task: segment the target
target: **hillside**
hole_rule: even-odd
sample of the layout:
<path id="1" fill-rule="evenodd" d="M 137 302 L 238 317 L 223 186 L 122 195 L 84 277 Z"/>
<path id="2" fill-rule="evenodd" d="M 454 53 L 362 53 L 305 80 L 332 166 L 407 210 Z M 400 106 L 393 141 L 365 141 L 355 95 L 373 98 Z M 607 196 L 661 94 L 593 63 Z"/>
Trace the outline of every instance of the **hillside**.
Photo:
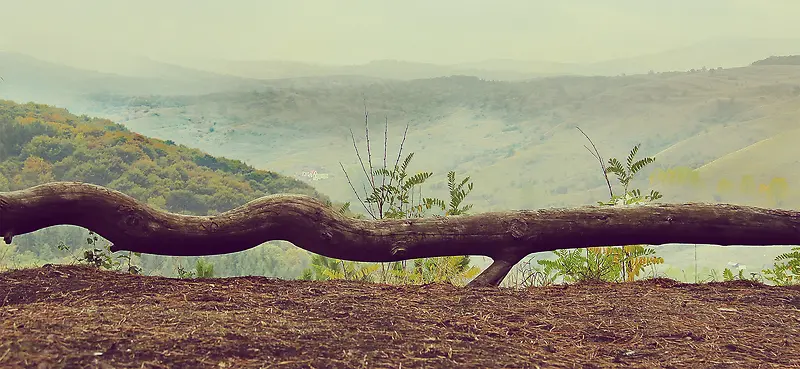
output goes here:
<path id="1" fill-rule="evenodd" d="M 798 146 L 791 144 L 800 113 L 800 66 L 775 65 L 610 77 L 559 76 L 520 82 L 486 81 L 468 75 L 408 81 L 382 80 L 360 85 L 272 87 L 259 92 L 214 94 L 201 96 L 149 96 L 146 103 L 130 103 L 121 96 L 105 96 L 97 100 L 97 113 L 113 118 L 136 132 L 193 145 L 216 155 L 224 155 L 305 180 L 333 198 L 352 202 L 354 211 L 362 210 L 338 164 L 343 163 L 355 187 L 360 189 L 364 177 L 353 150 L 349 129 L 354 131 L 362 156 L 366 154 L 364 137 L 364 96 L 369 110 L 373 159 L 382 158 L 383 121 L 388 118 L 390 158 L 395 157 L 406 122 L 410 125 L 404 152 L 416 152 L 410 171 L 430 170 L 435 173 L 424 189 L 426 196 L 446 197 L 446 174 L 450 169 L 471 177 L 476 186 L 468 198 L 476 211 L 586 205 L 607 198 L 608 193 L 596 160 L 582 147 L 588 143 L 574 127 L 579 126 L 594 139 L 604 157 L 625 157 L 632 146 L 641 142 L 640 156 L 656 156 L 656 163 L 640 175 L 634 186 L 647 190 L 654 187 L 664 194 L 663 202 L 724 201 L 750 205 L 800 207 L 800 171 L 796 170 Z M 786 250 L 780 247 L 740 248 L 701 247 L 699 254 L 713 257 L 697 259 L 699 280 L 731 263 L 744 262 L 757 272 Z M 694 280 L 694 249 L 658 248 L 668 263 L 657 271 L 682 280 Z M 683 167 L 697 170 L 693 186 L 661 180 L 648 181 L 655 171 Z M 777 202 L 774 193 L 760 191 L 774 179 L 784 180 L 788 187 Z"/>
<path id="2" fill-rule="evenodd" d="M 51 181 L 81 181 L 114 188 L 156 207 L 175 212 L 199 215 L 214 214 L 228 210 L 262 196 L 278 193 L 295 193 L 311 195 L 324 201 L 330 201 L 308 184 L 269 171 L 257 170 L 239 161 L 209 155 L 199 150 L 133 133 L 123 126 L 107 120 L 73 115 L 66 110 L 38 104 L 18 104 L 8 101 L 0 101 L 0 191 L 16 190 Z M 218 275 L 245 273 L 276 273 L 284 275 L 299 274 L 306 259 L 306 254 L 285 243 L 273 243 L 249 251 L 211 258 L 216 264 Z M 65 258 L 69 261 L 70 254 L 56 247 L 59 241 L 77 249 L 86 245 L 85 230 L 63 226 L 49 229 L 15 238 L 9 257 L 7 245 L 0 246 L 0 265 L 27 264 Z M 147 271 L 171 274 L 171 265 L 164 265 L 169 258 L 144 256 L 142 261 Z"/>
<path id="3" fill-rule="evenodd" d="M 787 56 L 774 56 L 754 62 L 752 65 L 800 65 L 800 55 L 791 55 Z"/>
<path id="4" fill-rule="evenodd" d="M 355 201 L 337 163 L 341 161 L 351 170 L 358 169 L 348 130 L 353 129 L 363 148 L 363 95 L 370 113 L 374 146 L 382 144 L 383 119 L 388 118 L 390 151 L 395 153 L 405 123 L 411 124 L 405 150 L 418 152 L 412 167 L 444 174 L 449 169 L 472 176 L 476 184 L 474 201 L 478 210 L 589 204 L 603 198 L 603 181 L 593 157 L 582 147 L 587 142 L 574 128 L 577 124 L 590 135 L 606 157 L 622 157 L 635 143 L 642 143 L 641 155 L 657 155 L 657 166 L 664 168 L 679 166 L 698 168 L 774 136 L 782 135 L 795 128 L 800 101 L 800 68 L 792 66 L 753 66 L 749 67 L 615 77 L 554 77 L 521 82 L 487 81 L 464 76 L 408 81 L 381 81 L 365 85 L 298 88 L 274 88 L 255 93 L 228 93 L 189 97 L 149 97 L 146 104 L 111 96 L 97 100 L 97 111 L 124 123 L 129 128 L 152 136 L 180 140 L 216 154 L 234 157 L 293 176 L 312 169 L 328 175 L 327 179 L 316 181 L 315 186 L 334 198 Z M 734 180 L 748 174 L 761 178 L 784 176 L 791 184 L 800 181 L 800 172 L 787 171 L 775 172 L 776 168 L 791 168 L 793 148 L 766 143 L 760 149 L 773 154 L 774 162 L 768 166 L 753 166 L 747 171 L 734 162 L 718 168 L 708 180 L 710 184 L 727 175 Z M 684 201 L 693 197 L 665 190 L 668 201 Z M 444 191 L 437 184 L 431 191 Z"/>
<path id="5" fill-rule="evenodd" d="M 242 160 L 249 165 L 304 180 L 332 198 L 351 202 L 355 211 L 362 210 L 338 164 L 342 161 L 357 189 L 364 183 L 348 132 L 352 128 L 364 156 L 364 102 L 369 110 L 372 153 L 375 159 L 381 156 L 384 117 L 389 120 L 389 158 L 395 155 L 406 123 L 411 125 L 404 152 L 417 152 L 409 171 L 433 170 L 435 174 L 424 188 L 425 196 L 447 197 L 445 175 L 450 169 L 472 177 L 475 187 L 468 199 L 476 211 L 585 205 L 609 196 L 595 159 L 584 149 L 585 139 L 573 126 L 579 125 L 594 139 L 604 157 L 624 157 L 635 143 L 643 143 L 639 155 L 656 155 L 657 161 L 633 185 L 643 189 L 656 188 L 664 194 L 662 201 L 722 201 L 753 205 L 800 207 L 799 171 L 795 171 L 797 146 L 789 144 L 800 112 L 800 67 L 789 65 L 760 65 L 729 69 L 712 69 L 613 77 L 559 76 L 519 82 L 488 81 L 466 75 L 405 81 L 349 76 L 327 76 L 267 81 L 261 88 L 200 95 L 102 93 L 83 95 L 79 111 L 113 119 L 133 131 L 201 149 L 209 154 Z M 727 262 L 745 262 L 759 269 L 784 250 L 776 248 L 733 248 L 700 250 L 716 257 L 699 259 L 701 280 L 713 269 L 721 270 Z M 692 187 L 671 180 L 647 181 L 655 171 L 677 167 L 699 168 Z M 667 270 L 674 279 L 682 276 L 694 254 L 667 247 L 659 251 L 668 258 Z M 783 179 L 788 187 L 779 202 L 766 184 Z"/>
<path id="6" fill-rule="evenodd" d="M 663 279 L 613 284 L 582 284 L 518 290 L 489 288 L 463 288 L 440 284 L 417 286 L 392 286 L 343 281 L 314 282 L 273 280 L 261 277 L 185 280 L 138 276 L 97 270 L 87 266 L 51 266 L 0 273 L 0 290 L 5 291 L 0 308 L 0 361 L 3 368 L 44 367 L 57 368 L 88 367 L 138 368 L 143 367 L 240 368 L 410 368 L 536 368 L 541 367 L 582 368 L 720 368 L 793 367 L 800 359 L 797 348 L 800 290 L 796 287 L 769 287 L 746 281 L 689 285 Z"/>

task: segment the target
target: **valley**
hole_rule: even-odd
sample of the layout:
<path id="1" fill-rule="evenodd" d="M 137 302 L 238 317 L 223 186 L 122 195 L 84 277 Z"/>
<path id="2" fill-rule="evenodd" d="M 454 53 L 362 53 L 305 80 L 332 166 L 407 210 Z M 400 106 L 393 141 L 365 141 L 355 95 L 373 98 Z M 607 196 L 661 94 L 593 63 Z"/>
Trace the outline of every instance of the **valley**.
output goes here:
<path id="1" fill-rule="evenodd" d="M 403 145 L 404 153 L 416 153 L 409 171 L 434 171 L 434 176 L 426 183 L 425 196 L 447 197 L 446 172 L 453 169 L 460 176 L 470 176 L 476 186 L 469 199 L 476 212 L 594 204 L 609 197 L 597 160 L 583 147 L 589 144 L 575 127 L 583 129 L 597 145 L 604 158 L 626 156 L 632 146 L 641 143 L 640 156 L 656 156 L 656 161 L 633 184 L 645 191 L 655 187 L 664 194 L 663 202 L 725 201 L 748 205 L 794 207 L 800 205 L 800 169 L 795 142 L 800 134 L 797 122 L 800 105 L 800 65 L 773 64 L 618 76 L 555 76 L 521 80 L 488 80 L 466 75 L 406 80 L 350 75 L 305 77 L 262 80 L 206 72 L 157 74 L 158 85 L 138 77 L 110 75 L 101 80 L 93 73 L 77 74 L 51 64 L 30 64 L 29 76 L 37 75 L 36 68 L 51 72 L 50 80 L 18 78 L 2 85 L 3 96 L 18 98 L 29 96 L 69 108 L 71 112 L 108 118 L 137 133 L 197 149 L 303 181 L 336 201 L 351 203 L 353 211 L 364 212 L 342 171 L 342 165 L 357 189 L 365 182 L 351 139 L 351 129 L 363 159 L 367 160 L 364 133 L 365 107 L 369 118 L 370 146 L 374 162 L 383 162 L 384 124 L 388 125 L 388 163 L 394 163 L 406 124 L 410 127 Z M 701 252 L 726 253 L 725 262 L 746 260 L 749 265 L 767 265 L 786 248 L 732 249 L 702 248 Z M 659 271 L 685 274 L 692 257 L 667 246 L 658 250 L 672 260 Z M 761 192 L 747 188 L 770 182 L 777 177 L 789 184 L 777 204 Z M 684 180 L 657 180 L 655 173 L 684 168 L 694 174 L 692 185 Z M 701 258 L 703 273 L 724 267 L 722 262 Z M 72 84 L 83 79 L 97 82 Z"/>

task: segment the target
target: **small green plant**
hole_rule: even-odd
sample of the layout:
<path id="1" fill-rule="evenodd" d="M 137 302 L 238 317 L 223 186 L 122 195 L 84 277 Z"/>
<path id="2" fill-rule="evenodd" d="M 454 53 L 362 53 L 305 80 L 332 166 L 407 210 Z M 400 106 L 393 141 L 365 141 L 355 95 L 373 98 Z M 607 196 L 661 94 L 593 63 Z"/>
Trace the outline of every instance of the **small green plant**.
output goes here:
<path id="1" fill-rule="evenodd" d="M 413 152 L 403 158 L 403 147 L 408 133 L 408 124 L 405 129 L 395 163 L 391 167 L 387 162 L 388 119 L 384 123 L 384 141 L 382 166 L 376 168 L 373 163 L 369 132 L 368 113 L 365 107 L 365 131 L 367 158 L 363 159 L 356 143 L 355 136 L 351 130 L 354 149 L 369 187 L 362 197 L 356 189 L 342 163 L 340 163 L 346 179 L 358 200 L 372 219 L 404 219 L 424 217 L 434 210 L 441 211 L 437 216 L 465 215 L 473 206 L 461 204 L 474 188 L 469 176 L 457 181 L 455 171 L 450 171 L 447 176 L 450 201 L 446 202 L 441 199 L 422 196 L 422 185 L 433 176 L 433 172 L 420 172 L 412 175 L 408 174 L 408 168 L 414 156 Z M 318 280 L 339 279 L 374 281 L 385 283 L 429 283 L 433 282 L 464 283 L 478 274 L 480 270 L 476 267 L 470 265 L 470 256 L 459 256 L 417 259 L 410 265 L 405 261 L 375 264 L 351 262 L 313 255 L 311 268 L 304 271 L 302 278 Z M 342 214 L 349 211 L 349 202 L 339 209 Z"/>
<path id="2" fill-rule="evenodd" d="M 738 270 L 738 275 L 733 273 L 731 269 L 727 268 L 726 267 L 723 271 L 723 281 L 733 281 L 739 279 L 739 280 L 743 280 L 744 279 L 743 270 Z"/>
<path id="3" fill-rule="evenodd" d="M 709 274 L 708 278 L 701 281 L 702 282 L 716 282 L 720 280 L 718 271 L 715 269 L 711 269 L 709 273 Z"/>
<path id="4" fill-rule="evenodd" d="M 504 285 L 515 288 L 545 287 L 555 284 L 558 276 L 551 264 L 546 263 L 542 264 L 536 262 L 535 258 L 531 257 L 520 263 L 507 277 L 504 281 Z"/>
<path id="5" fill-rule="evenodd" d="M 655 250 L 644 245 L 629 245 L 610 247 L 595 247 L 554 251 L 555 260 L 538 260 L 537 263 L 544 269 L 531 269 L 532 272 L 539 273 L 546 272 L 545 277 L 538 277 L 546 282 L 561 278 L 564 282 L 595 281 L 633 281 L 646 267 L 664 263 L 664 259 L 655 255 Z M 635 206 L 660 199 L 663 195 L 652 189 L 648 195 L 643 195 L 639 189 L 630 189 L 631 183 L 637 174 L 648 165 L 654 162 L 655 158 L 649 157 L 637 160 L 636 156 L 640 148 L 639 144 L 635 145 L 626 158 L 625 163 L 615 158 L 609 159 L 607 165 L 592 141 L 580 128 L 576 127 L 587 139 L 592 147 L 584 146 L 599 162 L 609 191 L 610 200 L 597 203 L 602 206 Z M 615 174 L 623 190 L 622 194 L 615 195 L 608 174 Z"/>
<path id="6" fill-rule="evenodd" d="M 611 197 L 609 201 L 603 202 L 597 202 L 601 205 L 613 206 L 618 205 L 636 205 L 657 200 L 663 197 L 658 191 L 653 190 L 647 195 L 642 195 L 639 189 L 629 190 L 629 186 L 635 175 L 647 166 L 655 161 L 655 157 L 648 157 L 635 161 L 635 157 L 640 147 L 640 143 L 633 147 L 626 159 L 624 167 L 622 162 L 615 158 L 609 159 L 608 166 L 603 169 L 606 176 L 609 174 L 615 174 L 619 182 L 623 188 L 623 194 L 614 196 L 613 189 L 609 187 Z M 599 153 L 596 153 L 596 158 L 600 158 Z"/>
<path id="7" fill-rule="evenodd" d="M 176 272 L 179 279 L 190 279 L 195 277 L 195 272 L 190 270 L 186 270 L 182 265 L 178 265 L 176 269 Z"/>
<path id="8" fill-rule="evenodd" d="M 311 268 L 305 270 L 301 279 L 308 280 L 327 280 L 338 279 L 364 281 L 368 282 L 373 281 L 374 273 L 381 267 L 377 264 L 365 263 L 360 263 L 325 257 L 321 255 L 312 255 Z"/>
<path id="9" fill-rule="evenodd" d="M 619 273 L 619 267 L 612 259 L 600 253 L 594 253 L 589 251 L 589 249 L 573 249 L 563 250 L 554 250 L 556 260 L 538 260 L 539 264 L 547 268 L 554 273 L 555 278 L 560 278 L 567 283 L 582 281 L 613 281 Z"/>
<path id="10" fill-rule="evenodd" d="M 206 278 L 214 278 L 214 268 L 213 264 L 206 261 L 202 259 L 196 259 L 195 266 L 194 270 L 187 270 L 180 264 L 175 268 L 178 279 Z"/>
<path id="11" fill-rule="evenodd" d="M 197 278 L 214 278 L 214 268 L 213 264 L 206 261 L 202 259 L 197 259 L 195 266 L 195 274 Z"/>
<path id="12" fill-rule="evenodd" d="M 796 284 L 800 281 L 800 247 L 791 248 L 792 251 L 778 255 L 775 259 L 777 263 L 774 263 L 773 268 L 762 269 L 763 277 L 778 286 L 784 286 Z"/>
<path id="13" fill-rule="evenodd" d="M 134 256 L 138 257 L 142 256 L 138 253 L 129 252 L 126 254 L 119 255 L 115 258 L 110 250 L 111 244 L 107 243 L 101 246 L 99 242 L 99 236 L 91 230 L 86 240 L 89 246 L 94 246 L 94 248 L 84 251 L 81 257 L 77 258 L 78 262 L 82 262 L 93 266 L 99 269 L 116 270 L 121 270 L 124 265 L 127 272 L 133 274 L 142 274 L 142 269 L 138 266 L 132 263 L 132 259 Z M 58 245 L 59 250 L 68 251 L 70 247 L 62 243 Z M 118 260 L 125 260 L 125 263 Z"/>

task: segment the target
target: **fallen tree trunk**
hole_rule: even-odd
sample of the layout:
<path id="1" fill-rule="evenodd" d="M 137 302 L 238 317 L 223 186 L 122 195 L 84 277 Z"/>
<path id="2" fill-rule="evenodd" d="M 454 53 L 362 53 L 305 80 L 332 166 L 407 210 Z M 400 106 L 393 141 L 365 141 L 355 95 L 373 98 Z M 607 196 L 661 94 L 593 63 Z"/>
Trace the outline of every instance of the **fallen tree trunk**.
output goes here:
<path id="1" fill-rule="evenodd" d="M 170 213 L 153 208 L 117 191 L 95 185 L 73 182 L 54 182 L 12 192 L 0 192 L 0 234 L 8 244 L 14 236 L 56 225 L 69 224 L 90 229 L 112 242 L 111 251 L 131 251 L 158 255 L 181 256 L 206 256 L 242 251 L 272 240 L 285 240 L 311 252 L 339 259 L 368 262 L 386 262 L 438 256 L 483 255 L 493 258 L 494 263 L 470 283 L 474 286 L 498 285 L 515 264 L 531 253 L 581 247 L 638 244 L 691 243 L 725 245 L 800 245 L 800 212 L 723 204 L 657 204 L 623 208 L 590 206 L 568 209 L 548 209 L 485 213 L 477 215 L 400 220 L 363 220 L 346 217 L 311 197 L 300 195 L 278 195 L 266 196 L 216 216 L 191 216 Z"/>

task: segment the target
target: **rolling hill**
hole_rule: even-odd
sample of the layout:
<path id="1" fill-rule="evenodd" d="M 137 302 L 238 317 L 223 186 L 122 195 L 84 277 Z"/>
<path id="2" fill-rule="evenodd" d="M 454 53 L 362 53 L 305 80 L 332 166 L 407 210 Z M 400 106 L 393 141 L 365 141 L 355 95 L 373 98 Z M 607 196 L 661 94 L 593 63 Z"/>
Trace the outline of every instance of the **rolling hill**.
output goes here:
<path id="1" fill-rule="evenodd" d="M 593 157 L 582 148 L 586 141 L 574 127 L 579 125 L 590 135 L 605 156 L 623 157 L 634 144 L 642 143 L 642 155 L 657 155 L 657 165 L 664 168 L 679 166 L 699 168 L 769 138 L 791 132 L 795 127 L 800 103 L 800 67 L 776 65 L 615 77 L 551 77 L 522 82 L 489 81 L 463 76 L 407 81 L 379 81 L 371 84 L 322 87 L 276 88 L 255 93 L 227 93 L 177 98 L 152 96 L 147 105 L 125 104 L 111 100 L 98 102 L 97 109 L 135 131 L 190 144 L 218 155 L 234 157 L 290 175 L 313 169 L 329 174 L 327 179 L 314 182 L 316 187 L 334 198 L 356 201 L 337 164 L 341 161 L 352 170 L 358 169 L 348 129 L 363 133 L 364 97 L 370 112 L 373 146 L 381 144 L 384 117 L 388 119 L 390 151 L 395 153 L 405 124 L 411 124 L 405 148 L 418 153 L 412 168 L 443 174 L 452 169 L 475 179 L 474 201 L 478 210 L 589 204 L 604 197 L 602 176 Z M 714 183 L 722 176 L 738 177 L 749 174 L 762 178 L 785 175 L 791 184 L 800 181 L 800 177 L 791 171 L 774 172 L 779 168 L 792 168 L 794 147 L 763 142 L 761 148 L 777 158 L 774 166 L 739 166 L 746 155 L 728 165 L 717 162 L 715 171 L 702 170 Z M 667 194 L 670 202 L 688 200 L 681 193 Z M 430 191 L 443 191 L 441 175 Z M 363 146 L 362 133 L 355 134 Z"/>
<path id="2" fill-rule="evenodd" d="M 199 215 L 213 214 L 226 211 L 262 196 L 278 193 L 296 193 L 310 195 L 326 202 L 331 200 L 306 183 L 268 171 L 255 169 L 239 161 L 211 156 L 201 151 L 167 141 L 153 139 L 128 131 L 125 127 L 107 120 L 74 115 L 62 109 L 40 104 L 19 104 L 0 99 L 0 191 L 21 189 L 52 181 L 81 181 L 114 188 L 152 206 L 174 212 Z M 57 226 L 15 238 L 11 246 L 0 245 L 0 267 L 59 261 L 71 262 L 76 252 L 86 248 L 86 230 L 71 226 Z M 247 251 L 209 258 L 220 275 L 270 274 L 288 277 L 298 276 L 308 262 L 307 253 L 284 242 L 272 242 Z M 175 258 L 144 255 L 141 261 L 147 272 L 172 276 Z M 64 251 L 58 244 L 70 246 L 74 252 Z"/>
<path id="3" fill-rule="evenodd" d="M 633 145 L 641 143 L 640 155 L 656 156 L 657 162 L 633 184 L 644 189 L 652 187 L 647 178 L 655 170 L 686 166 L 699 172 L 701 186 L 672 185 L 656 181 L 651 184 L 665 195 L 663 201 L 718 201 L 720 180 L 727 180 L 742 188 L 746 177 L 762 184 L 780 176 L 790 185 L 781 207 L 800 207 L 798 192 L 797 145 L 793 145 L 800 105 L 800 67 L 771 62 L 743 67 L 618 76 L 559 76 L 520 81 L 492 81 L 464 75 L 412 80 L 397 80 L 351 76 L 325 76 L 264 81 L 261 89 L 219 91 L 209 94 L 139 94 L 98 92 L 86 97 L 83 111 L 117 121 L 132 131 L 197 148 L 210 154 L 243 160 L 246 164 L 305 180 L 333 199 L 352 202 L 356 211 L 361 209 L 338 163 L 342 162 L 358 189 L 363 182 L 350 138 L 351 128 L 364 155 L 364 104 L 369 111 L 372 153 L 380 158 L 384 119 L 389 122 L 389 157 L 395 155 L 406 123 L 411 127 L 403 149 L 416 154 L 410 171 L 434 170 L 424 195 L 446 197 L 445 174 L 450 169 L 471 177 L 476 187 L 467 200 L 479 211 L 593 204 L 609 197 L 596 160 L 584 149 L 585 139 L 574 127 L 579 125 L 595 141 L 604 157 L 624 157 Z M 726 196 L 724 200 L 747 204 L 773 206 L 758 195 Z M 759 266 L 781 251 L 753 250 L 748 255 Z M 743 254 L 731 250 L 731 258 Z"/>

